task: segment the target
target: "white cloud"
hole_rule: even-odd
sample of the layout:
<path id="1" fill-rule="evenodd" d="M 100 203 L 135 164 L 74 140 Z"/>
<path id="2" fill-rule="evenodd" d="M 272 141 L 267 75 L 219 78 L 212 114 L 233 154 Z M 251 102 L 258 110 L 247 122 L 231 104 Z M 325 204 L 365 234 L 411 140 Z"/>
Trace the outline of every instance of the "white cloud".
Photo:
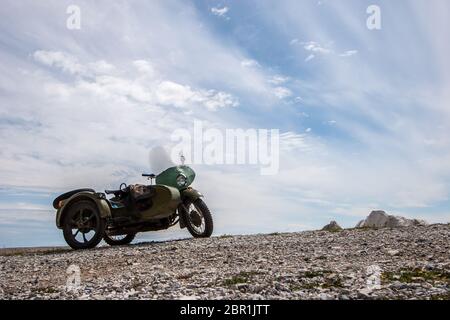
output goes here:
<path id="1" fill-rule="evenodd" d="M 347 51 L 343 52 L 345 53 L 340 54 L 341 57 L 348 57 L 358 54 L 358 51 L 356 50 L 349 50 Z"/>
<path id="2" fill-rule="evenodd" d="M 275 85 L 279 85 L 285 83 L 289 80 L 289 78 L 281 75 L 276 75 L 274 76 L 268 80 L 268 82 Z"/>
<path id="3" fill-rule="evenodd" d="M 239 103 L 237 99 L 231 95 L 227 93 L 219 91 L 213 90 L 209 90 L 207 91 L 202 93 L 203 95 L 201 101 L 207 108 L 208 109 L 214 111 L 218 109 L 218 108 L 231 107 L 235 107 L 239 106 Z"/>
<path id="4" fill-rule="evenodd" d="M 33 53 L 33 58 L 37 61 L 47 66 L 52 67 L 56 67 L 69 74 L 74 75 L 86 76 L 89 75 L 110 74 L 115 71 L 115 67 L 104 60 L 100 60 L 83 65 L 84 64 L 79 63 L 78 59 L 72 55 L 65 52 L 58 51 L 54 51 L 38 50 Z"/>
<path id="5" fill-rule="evenodd" d="M 150 62 L 145 60 L 136 60 L 132 62 L 134 63 L 133 64 L 139 72 L 146 75 L 151 77 L 155 75 L 155 71 L 154 68 Z"/>
<path id="6" fill-rule="evenodd" d="M 170 81 L 164 81 L 159 84 L 156 93 L 156 97 L 159 103 L 166 105 L 173 105 L 177 107 L 181 107 L 185 108 L 191 103 L 198 100 L 200 98 L 198 94 L 192 90 L 189 86 L 184 86 L 174 82 Z"/>
<path id="7" fill-rule="evenodd" d="M 229 12 L 229 8 L 225 6 L 221 8 L 219 7 L 215 7 L 211 8 L 211 11 L 214 15 L 222 17 L 225 17 L 228 12 Z"/>
<path id="8" fill-rule="evenodd" d="M 294 132 L 288 131 L 290 132 L 285 132 L 281 134 L 280 135 L 280 147 L 283 149 L 291 151 L 300 149 L 305 150 L 310 149 L 310 147 L 307 141 L 306 140 L 306 136 L 303 134 L 298 134 Z"/>
<path id="9" fill-rule="evenodd" d="M 243 67 L 250 68 L 260 67 L 260 65 L 256 60 L 250 59 L 246 59 L 241 62 L 241 66 Z"/>
<path id="10" fill-rule="evenodd" d="M 148 78 L 143 79 L 122 77 L 108 74 L 98 75 L 93 80 L 88 77 L 83 77 L 76 85 L 75 90 L 80 89 L 103 98 L 112 98 L 124 100 L 131 99 L 138 102 L 145 103 L 156 103 L 162 105 L 188 109 L 192 109 L 195 105 L 200 105 L 211 111 L 227 107 L 235 107 L 239 105 L 238 100 L 230 94 L 221 91 L 200 89 L 196 90 L 187 85 L 183 85 L 172 81 L 155 79 L 157 73 L 153 66 L 147 61 L 143 60 L 135 60 L 132 63 L 139 73 L 145 74 Z M 78 70 L 87 70 L 91 69 L 106 73 L 116 71 L 116 67 L 104 61 L 94 63 L 88 63 L 89 68 L 77 62 Z M 55 95 L 66 96 L 75 88 L 60 83 L 58 84 L 49 84 L 45 86 L 48 93 Z M 77 61 L 67 53 L 46 51 L 45 57 L 71 57 L 63 61 Z M 34 55 L 37 61 L 48 65 L 52 65 L 66 70 L 65 66 L 58 63 L 50 63 L 45 59 L 41 59 L 42 51 L 38 51 Z"/>
<path id="11" fill-rule="evenodd" d="M 277 87 L 273 89 L 273 92 L 276 97 L 280 99 L 283 99 L 292 96 L 292 91 L 289 89 L 285 87 Z"/>
<path id="12" fill-rule="evenodd" d="M 93 71 L 96 74 L 109 74 L 113 73 L 116 69 L 115 66 L 112 65 L 103 60 L 99 60 L 99 61 L 92 63 L 88 64 L 88 69 Z"/>
<path id="13" fill-rule="evenodd" d="M 309 42 L 302 43 L 305 50 L 315 53 L 326 54 L 327 54 L 334 52 L 330 49 L 322 46 L 318 43 L 313 41 L 309 41 Z"/>
<path id="14" fill-rule="evenodd" d="M 50 51 L 40 50 L 33 53 L 34 59 L 48 66 L 54 66 L 62 69 L 62 70 L 71 74 L 80 74 L 86 71 L 84 67 L 77 62 L 77 59 L 72 56 L 62 52 L 58 51 Z"/>
<path id="15" fill-rule="evenodd" d="M 157 101 L 161 104 L 166 105 L 173 105 L 173 106 L 185 108 L 194 104 L 200 104 L 204 106 L 209 110 L 214 111 L 220 108 L 229 107 L 235 107 L 239 105 L 238 101 L 228 93 L 222 92 L 218 92 L 214 90 L 202 90 L 198 91 L 192 90 L 189 86 L 185 86 L 169 81 L 164 81 L 158 85 L 156 92 Z"/>
<path id="16" fill-rule="evenodd" d="M 313 54 L 311 54 L 305 58 L 305 62 L 308 62 L 315 58 L 315 55 Z"/>

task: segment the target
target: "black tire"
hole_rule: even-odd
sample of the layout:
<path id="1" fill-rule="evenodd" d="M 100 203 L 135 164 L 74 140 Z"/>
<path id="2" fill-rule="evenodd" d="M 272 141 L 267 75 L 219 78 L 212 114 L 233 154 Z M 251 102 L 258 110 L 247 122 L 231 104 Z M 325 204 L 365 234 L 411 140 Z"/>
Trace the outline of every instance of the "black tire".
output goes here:
<path id="1" fill-rule="evenodd" d="M 114 239 L 113 236 L 109 236 L 109 235 L 105 233 L 103 240 L 108 244 L 112 246 L 121 245 L 125 245 L 129 244 L 134 240 L 135 236 L 135 234 L 129 234 L 125 235 L 125 237 L 119 240 L 118 239 Z"/>
<path id="2" fill-rule="evenodd" d="M 96 204 L 88 200 L 79 200 L 73 204 L 68 208 L 68 212 L 64 215 L 63 222 L 63 234 L 66 241 L 71 248 L 76 249 L 86 249 L 93 248 L 99 244 L 103 237 L 105 232 L 105 221 L 101 216 Z M 80 231 L 82 236 L 80 240 L 76 238 L 80 236 Z M 86 234 L 90 235 L 89 240 Z"/>
<path id="3" fill-rule="evenodd" d="M 206 238 L 211 236 L 213 231 L 213 221 L 211 213 L 209 209 L 203 200 L 199 198 L 193 202 L 189 201 L 185 202 L 185 208 L 189 210 L 189 208 L 193 205 L 197 211 L 200 211 L 201 216 L 203 217 L 202 222 L 202 226 L 204 222 L 204 230 L 200 231 L 194 223 L 190 217 L 190 211 L 186 212 L 184 209 L 182 213 L 182 218 L 188 230 L 193 237 L 198 238 Z"/>

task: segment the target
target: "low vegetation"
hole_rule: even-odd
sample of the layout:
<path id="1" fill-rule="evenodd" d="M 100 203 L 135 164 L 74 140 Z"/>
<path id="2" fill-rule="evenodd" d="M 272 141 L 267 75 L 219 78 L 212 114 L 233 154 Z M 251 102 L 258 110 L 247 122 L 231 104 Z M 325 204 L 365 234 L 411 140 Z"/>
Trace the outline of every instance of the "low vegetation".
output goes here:
<path id="1" fill-rule="evenodd" d="M 381 276 L 382 281 L 386 283 L 388 282 L 397 281 L 404 283 L 409 283 L 427 281 L 433 281 L 431 282 L 440 281 L 450 283 L 450 273 L 445 271 L 437 270 L 427 270 L 415 268 L 416 269 L 402 269 L 396 272 L 383 272 Z"/>
<path id="2" fill-rule="evenodd" d="M 223 285 L 227 287 L 230 287 L 239 284 L 245 283 L 249 283 L 253 277 L 259 273 L 254 271 L 246 272 L 247 271 L 243 271 L 233 276 L 230 278 L 228 278 L 223 281 Z"/>

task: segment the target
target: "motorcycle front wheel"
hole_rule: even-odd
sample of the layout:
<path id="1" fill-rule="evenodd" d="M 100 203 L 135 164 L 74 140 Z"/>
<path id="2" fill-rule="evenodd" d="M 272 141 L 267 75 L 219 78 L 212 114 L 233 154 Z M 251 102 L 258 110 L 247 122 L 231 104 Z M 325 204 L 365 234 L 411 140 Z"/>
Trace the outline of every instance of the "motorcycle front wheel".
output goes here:
<path id="1" fill-rule="evenodd" d="M 193 237 L 199 238 L 203 238 L 210 237 L 213 231 L 213 222 L 210 210 L 209 209 L 203 200 L 200 198 L 192 202 L 190 201 L 185 202 L 184 207 L 182 211 L 182 218 L 188 230 Z"/>

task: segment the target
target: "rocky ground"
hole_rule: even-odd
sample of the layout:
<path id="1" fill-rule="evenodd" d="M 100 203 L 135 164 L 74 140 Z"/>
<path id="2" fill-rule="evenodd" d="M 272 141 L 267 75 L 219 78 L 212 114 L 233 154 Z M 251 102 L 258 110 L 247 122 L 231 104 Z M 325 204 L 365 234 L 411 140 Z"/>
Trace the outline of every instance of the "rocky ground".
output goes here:
<path id="1" fill-rule="evenodd" d="M 206 239 L 191 239 L 179 241 L 140 244 L 121 247 L 104 247 L 87 251 L 56 250 L 24 251 L 5 251 L 0 258 L 0 298 L 5 299 L 450 299 L 450 225 L 417 226 L 395 229 L 353 229 L 336 232 L 314 231 L 296 233 L 246 236 L 225 236 Z M 77 265 L 80 269 L 80 284 L 76 280 Z"/>

